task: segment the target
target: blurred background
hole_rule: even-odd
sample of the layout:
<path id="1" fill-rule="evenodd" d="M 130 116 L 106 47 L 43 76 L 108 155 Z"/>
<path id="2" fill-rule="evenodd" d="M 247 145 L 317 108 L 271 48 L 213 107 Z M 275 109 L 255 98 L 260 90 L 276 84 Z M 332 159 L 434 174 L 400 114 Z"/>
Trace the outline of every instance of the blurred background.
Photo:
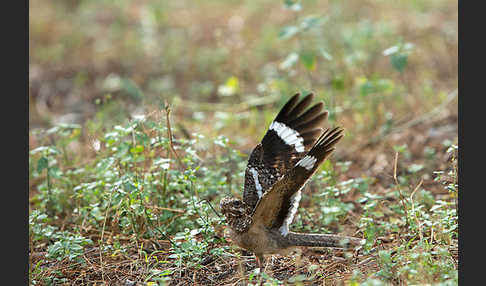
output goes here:
<path id="1" fill-rule="evenodd" d="M 88 123 L 93 128 L 113 125 L 138 114 L 146 114 L 164 107 L 164 100 L 171 104 L 175 121 L 189 132 L 195 130 L 228 136 L 243 144 L 250 140 L 252 145 L 264 132 L 263 123 L 268 123 L 275 112 L 295 92 L 313 92 L 326 103 L 332 124 L 336 119 L 348 130 L 350 141 L 361 134 L 367 138 L 426 114 L 449 99 L 448 95 L 456 90 L 458 85 L 457 64 L 457 0 L 417 1 L 289 1 L 93 1 L 30 1 L 29 18 L 29 121 L 30 129 L 52 126 L 58 123 Z M 440 110 L 441 115 L 454 122 L 457 112 L 457 99 Z"/>

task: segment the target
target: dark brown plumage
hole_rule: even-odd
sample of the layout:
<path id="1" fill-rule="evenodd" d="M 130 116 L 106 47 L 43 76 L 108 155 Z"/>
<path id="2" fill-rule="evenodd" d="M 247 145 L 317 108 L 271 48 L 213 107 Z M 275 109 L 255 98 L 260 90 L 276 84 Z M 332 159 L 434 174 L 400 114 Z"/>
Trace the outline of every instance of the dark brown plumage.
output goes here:
<path id="1" fill-rule="evenodd" d="M 259 192 L 260 190 L 261 194 L 271 186 L 293 166 L 312 146 L 322 132 L 321 124 L 327 119 L 328 112 L 323 110 L 323 103 L 319 102 L 311 107 L 306 112 L 302 113 L 311 103 L 314 95 L 310 94 L 305 97 L 297 104 L 300 94 L 295 94 L 282 108 L 272 123 L 269 129 L 262 139 L 261 143 L 256 146 L 250 155 L 245 174 L 245 179 L 243 199 L 249 206 L 254 207 L 260 198 Z M 302 140 L 292 137 L 291 133 L 286 134 L 289 142 L 294 144 L 287 144 L 278 133 L 283 128 L 282 124 L 293 130 L 299 135 Z M 255 178 L 255 171 L 261 187 L 261 190 L 258 189 Z"/>
<path id="2" fill-rule="evenodd" d="M 289 227 L 297 210 L 301 196 L 301 192 L 307 182 L 326 158 L 334 151 L 334 147 L 342 137 L 343 128 L 337 127 L 322 132 L 321 126 L 327 118 L 328 112 L 323 110 L 323 102 L 318 103 L 309 108 L 313 98 L 313 94 L 309 94 L 299 102 L 300 94 L 296 94 L 284 105 L 270 126 L 261 143 L 256 146 L 250 155 L 245 173 L 245 180 L 243 196 L 243 202 L 235 198 L 225 198 L 221 200 L 220 207 L 227 220 L 233 241 L 239 246 L 255 253 L 260 267 L 264 254 L 285 253 L 292 248 L 301 246 L 342 247 L 352 247 L 360 245 L 361 240 L 357 238 L 323 234 L 309 234 L 290 232 Z"/>

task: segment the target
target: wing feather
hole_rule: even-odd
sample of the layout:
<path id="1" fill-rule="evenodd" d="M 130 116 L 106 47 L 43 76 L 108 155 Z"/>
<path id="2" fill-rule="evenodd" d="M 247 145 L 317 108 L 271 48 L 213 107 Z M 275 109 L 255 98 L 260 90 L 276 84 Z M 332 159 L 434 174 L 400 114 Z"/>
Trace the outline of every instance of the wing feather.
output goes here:
<path id="1" fill-rule="evenodd" d="M 280 179 L 267 191 L 263 195 L 254 209 L 253 218 L 254 223 L 261 223 L 266 227 L 272 229 L 279 229 L 282 235 L 287 235 L 289 227 L 297 210 L 301 195 L 301 191 L 309 179 L 315 172 L 319 166 L 334 150 L 334 146 L 343 136 L 343 129 L 337 127 L 330 130 L 326 130 L 319 138 L 315 144 L 307 154 L 297 162 L 294 167 Z"/>
<path id="2" fill-rule="evenodd" d="M 328 112 L 323 109 L 323 102 L 318 102 L 309 108 L 314 97 L 312 93 L 306 96 L 299 102 L 300 94 L 297 93 L 286 102 L 270 125 L 260 144 L 255 147 L 250 155 L 245 173 L 245 182 L 243 196 L 243 200 L 249 205 L 254 207 L 265 192 L 280 178 L 291 169 L 296 162 L 310 149 L 319 137 L 322 132 L 321 125 L 327 117 Z"/>

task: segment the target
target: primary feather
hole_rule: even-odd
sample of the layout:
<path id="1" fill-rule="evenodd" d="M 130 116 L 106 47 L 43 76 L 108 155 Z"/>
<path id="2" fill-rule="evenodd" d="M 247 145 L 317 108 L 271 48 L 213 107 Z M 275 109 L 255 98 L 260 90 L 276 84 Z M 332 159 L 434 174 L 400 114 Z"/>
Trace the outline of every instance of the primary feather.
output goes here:
<path id="1" fill-rule="evenodd" d="M 275 118 L 271 123 L 266 133 L 259 144 L 253 149 L 250 155 L 245 173 L 245 180 L 243 196 L 243 201 L 252 208 L 256 207 L 257 202 L 268 189 L 292 168 L 305 154 L 313 145 L 321 134 L 322 130 L 321 125 L 327 117 L 328 112 L 323 110 L 323 103 L 320 102 L 310 106 L 314 97 L 311 93 L 299 101 L 301 94 L 294 94 L 281 109 Z"/>

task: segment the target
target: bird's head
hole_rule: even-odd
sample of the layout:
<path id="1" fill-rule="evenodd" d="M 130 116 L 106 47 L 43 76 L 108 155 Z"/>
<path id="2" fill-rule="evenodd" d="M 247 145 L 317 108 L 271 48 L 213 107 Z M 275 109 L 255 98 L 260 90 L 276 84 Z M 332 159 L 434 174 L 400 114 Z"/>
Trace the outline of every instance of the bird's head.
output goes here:
<path id="1" fill-rule="evenodd" d="M 251 211 L 246 203 L 245 203 L 239 199 L 232 197 L 225 197 L 220 201 L 220 205 L 221 211 L 226 218 L 228 224 L 234 231 L 241 232 L 245 232 L 249 227 L 251 223 L 251 217 L 250 213 Z"/>

